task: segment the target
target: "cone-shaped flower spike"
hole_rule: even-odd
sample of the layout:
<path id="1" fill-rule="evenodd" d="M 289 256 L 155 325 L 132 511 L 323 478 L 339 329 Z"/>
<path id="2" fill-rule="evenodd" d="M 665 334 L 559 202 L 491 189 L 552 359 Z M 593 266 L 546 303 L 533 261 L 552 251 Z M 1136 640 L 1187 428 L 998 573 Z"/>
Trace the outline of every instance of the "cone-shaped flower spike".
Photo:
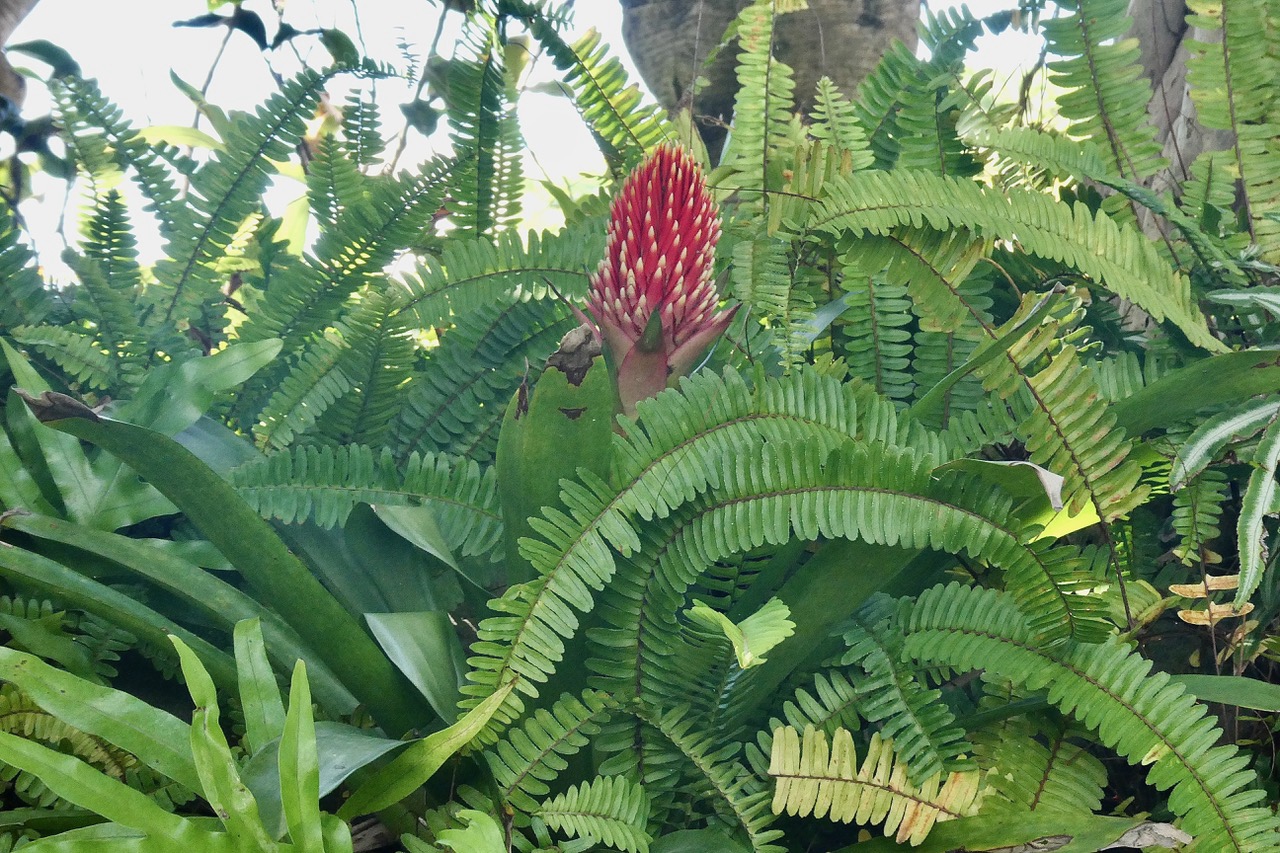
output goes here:
<path id="1" fill-rule="evenodd" d="M 711 343 L 727 328 L 737 308 L 717 312 L 719 297 L 712 280 L 715 245 L 721 233 L 717 210 L 699 166 L 687 152 L 676 146 L 662 146 L 629 176 L 612 205 L 605 257 L 591 279 L 587 308 L 598 327 L 606 353 L 614 369 L 623 412 L 633 417 L 636 402 L 656 394 L 681 375 L 690 371 Z"/>

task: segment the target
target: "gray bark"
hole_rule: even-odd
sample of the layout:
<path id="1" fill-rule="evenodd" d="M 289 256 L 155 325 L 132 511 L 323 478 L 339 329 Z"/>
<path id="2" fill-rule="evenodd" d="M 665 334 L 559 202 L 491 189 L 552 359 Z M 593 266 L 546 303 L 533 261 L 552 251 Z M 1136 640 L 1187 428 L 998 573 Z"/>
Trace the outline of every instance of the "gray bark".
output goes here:
<path id="1" fill-rule="evenodd" d="M 15 29 L 40 0 L 0 0 L 0 46 L 6 44 Z M 20 107 L 25 97 L 25 81 L 12 67 L 6 58 L 0 53 L 0 95 L 12 102 L 15 107 Z"/>
<path id="2" fill-rule="evenodd" d="M 624 40 L 643 78 L 657 99 L 668 111 L 691 106 L 710 150 L 718 151 L 731 116 L 736 89 L 737 46 L 731 45 L 721 51 L 709 70 L 703 67 L 709 55 L 719 46 L 727 27 L 749 0 L 622 0 Z M 809 0 L 809 9 L 779 16 L 775 31 L 775 55 L 795 71 L 797 105 L 804 111 L 811 106 L 817 81 L 826 74 L 848 95 L 866 77 L 895 38 L 914 47 L 921 0 Z M 696 76 L 706 76 L 710 82 L 693 99 L 691 85 Z"/>

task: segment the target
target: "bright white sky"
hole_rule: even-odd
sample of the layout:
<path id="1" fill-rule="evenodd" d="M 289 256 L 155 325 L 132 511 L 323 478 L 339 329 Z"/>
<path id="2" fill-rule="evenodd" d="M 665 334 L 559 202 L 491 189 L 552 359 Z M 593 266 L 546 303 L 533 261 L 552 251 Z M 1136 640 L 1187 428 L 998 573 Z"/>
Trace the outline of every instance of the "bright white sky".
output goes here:
<path id="1" fill-rule="evenodd" d="M 172 21 L 200 16 L 208 9 L 205 0 L 129 0 L 120 4 L 97 0 L 42 0 L 9 43 L 46 38 L 64 48 L 80 63 L 85 77 L 97 78 L 104 93 L 118 104 L 135 126 L 192 124 L 194 107 L 169 79 L 170 70 L 195 87 L 202 85 L 222 41 L 224 29 L 173 28 Z M 359 3 L 359 29 L 355 23 L 356 0 L 290 0 L 285 19 L 298 30 L 335 26 L 360 41 L 369 56 L 403 69 L 406 63 L 397 42 L 405 42 L 419 57 L 427 54 L 440 12 L 438 4 L 420 0 L 368 0 Z M 579 174 L 603 174 L 603 160 L 567 99 L 530 92 L 521 99 L 522 127 L 530 153 L 526 176 L 562 182 Z M 208 100 L 226 109 L 249 109 L 275 89 L 266 58 L 244 34 L 236 32 L 229 41 L 209 87 Z M 23 205 L 43 260 L 53 274 L 62 239 L 53 234 L 63 209 L 65 184 L 45 180 L 34 188 L 45 196 L 43 205 Z M 577 0 L 574 36 L 595 26 L 638 81 L 621 40 L 621 12 L 618 0 Z M 1017 68 L 1034 62 L 1039 40 L 1009 33 L 982 44 L 977 63 L 1002 68 L 1002 79 L 1013 79 Z M 387 133 L 397 132 L 403 124 L 393 105 L 411 100 L 412 84 L 386 79 L 376 83 Z M 320 67 L 329 57 L 315 36 L 302 36 L 292 42 L 303 58 Z M 23 114 L 37 117 L 48 110 L 48 98 L 39 83 L 32 82 Z M 277 73 L 288 76 L 299 68 L 292 50 L 283 47 L 267 57 Z M 1016 5 L 1016 0 L 978 0 L 967 5 L 979 16 Z M 420 136 L 401 161 L 401 167 L 411 167 L 430 153 Z M 555 68 L 544 58 L 530 82 L 552 79 Z M 248 0 L 245 6 L 267 16 L 271 5 L 264 0 Z M 279 188 L 282 205 L 300 193 L 296 186 Z M 934 10 L 959 4 L 953 0 L 932 0 Z M 440 39 L 446 54 L 456 30 Z M 267 17 L 268 39 L 275 33 L 275 17 Z M 14 64 L 22 65 L 26 57 L 9 54 Z M 530 224 L 553 225 L 555 219 L 535 220 Z M 31 65 L 43 74 L 44 67 L 32 60 Z M 343 97 L 330 86 L 336 101 Z"/>

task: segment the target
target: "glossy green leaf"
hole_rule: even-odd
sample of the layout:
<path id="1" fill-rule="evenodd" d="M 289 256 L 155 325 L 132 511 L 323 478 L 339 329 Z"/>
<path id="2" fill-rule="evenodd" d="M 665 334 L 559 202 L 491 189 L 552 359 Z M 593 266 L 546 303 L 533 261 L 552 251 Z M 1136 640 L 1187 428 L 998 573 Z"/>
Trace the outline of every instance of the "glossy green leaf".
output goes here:
<path id="1" fill-rule="evenodd" d="M 197 128 L 183 125 L 152 125 L 140 129 L 137 134 L 137 138 L 150 145 L 167 145 L 206 149 L 220 151 L 225 149 L 224 143 Z"/>
<path id="2" fill-rule="evenodd" d="M 245 742 L 250 752 L 255 752 L 267 743 L 280 737 L 285 727 L 286 713 L 274 672 L 267 657 L 260 619 L 254 618 L 237 622 L 234 629 L 234 642 L 240 698 L 246 727 Z"/>
<path id="3" fill-rule="evenodd" d="M 1280 399 L 1268 398 L 1251 400 L 1239 406 L 1209 418 L 1197 427 L 1178 450 L 1170 471 L 1170 488 L 1176 491 L 1212 463 L 1228 443 L 1250 437 L 1267 426 L 1280 412 Z"/>
<path id="4" fill-rule="evenodd" d="M 381 737 L 368 731 L 340 723 L 321 721 L 314 724 L 317 747 L 320 798 L 329 795 L 354 772 L 392 751 L 405 747 L 408 742 Z M 254 793 L 264 824 L 275 837 L 282 836 L 286 830 L 281 799 L 278 753 L 280 741 L 272 741 L 258 751 L 242 769 L 241 777 Z"/>
<path id="5" fill-rule="evenodd" d="M 67 606 L 82 609 L 118 626 L 161 649 L 166 647 L 168 634 L 177 635 L 198 652 L 207 663 L 219 683 L 229 686 L 235 684 L 235 668 L 230 656 L 158 613 L 117 590 L 82 575 L 53 560 L 17 547 L 0 546 L 0 574 L 49 597 L 57 599 Z"/>
<path id="6" fill-rule="evenodd" d="M 279 849 L 262 824 L 253 795 L 240 779 L 238 768 L 220 724 L 220 711 L 214 684 L 198 658 L 180 639 L 175 637 L 171 640 L 178 653 L 184 678 L 196 706 L 192 716 L 190 743 L 204 798 L 220 818 L 228 833 L 239 843 L 253 849 L 271 853 Z"/>
<path id="7" fill-rule="evenodd" d="M 34 775 L 59 796 L 71 803 L 101 815 L 109 820 L 148 834 L 165 838 L 194 850 L 203 849 L 192 845 L 202 833 L 196 830 L 182 818 L 166 811 L 144 794 L 106 775 L 75 757 L 57 752 L 32 741 L 6 733 L 0 733 L 0 761 Z"/>
<path id="8" fill-rule="evenodd" d="M 1100 521 L 1095 508 L 1091 503 L 1074 514 L 1062 506 L 1061 493 L 1063 477 L 1031 462 L 1009 462 L 975 459 L 961 459 L 940 466 L 936 471 L 961 470 L 974 474 L 998 487 L 1020 501 L 1015 510 L 1017 516 L 1026 522 L 1041 525 L 1042 529 L 1037 539 L 1057 539 L 1067 534 L 1096 524 Z"/>
<path id="9" fill-rule="evenodd" d="M 1142 817 L 1115 817 L 1092 814 L 1086 811 L 1066 813 L 1042 809 L 1032 812 L 1011 811 L 961 818 L 936 824 L 922 843 L 909 849 L 918 853 L 949 853 L 958 849 L 984 850 L 1020 850 L 1051 849 L 1058 853 L 1094 853 L 1112 843 L 1143 821 Z M 904 848 L 891 837 L 872 840 L 841 848 L 833 853 L 890 853 Z M 1056 846 L 1045 847 L 1046 842 Z"/>
<path id="10" fill-rule="evenodd" d="M 190 727 L 172 715 L 126 693 L 86 681 L 49 665 L 30 655 L 0 646 L 0 680 L 15 684 L 44 710 L 80 730 L 101 738 L 131 753 L 148 766 L 192 790 L 199 790 L 199 779 L 189 749 Z"/>
<path id="11" fill-rule="evenodd" d="M 7 519 L 5 524 L 37 538 L 65 544 L 107 559 L 173 595 L 182 604 L 183 616 L 198 614 L 230 631 L 234 624 L 246 619 L 260 619 L 268 653 L 283 670 L 300 658 L 308 661 L 316 694 L 326 706 L 341 714 L 351 711 L 356 703 L 350 692 L 278 616 L 232 585 L 184 560 L 169 549 L 156 550 L 150 540 L 138 540 L 38 515 L 17 515 Z M 105 618 L 114 619 L 108 611 Z"/>
<path id="12" fill-rule="evenodd" d="M 421 724 L 429 711 L 405 686 L 402 677 L 363 630 L 228 483 L 186 449 L 162 434 L 130 424 L 99 417 L 84 408 L 44 413 L 49 426 L 94 443 L 127 462 L 180 507 L 190 521 L 234 564 L 260 600 L 271 604 L 386 728 L 397 733 Z"/>
<path id="13" fill-rule="evenodd" d="M 1197 674 L 1173 675 L 1170 680 L 1184 685 L 1190 693 L 1203 702 L 1217 703 L 1270 712 L 1280 712 L 1280 684 L 1275 684 L 1257 679 L 1240 676 Z"/>
<path id="14" fill-rule="evenodd" d="M 451 722 L 457 717 L 457 706 L 461 696 L 459 689 L 466 667 L 465 654 L 453 623 L 448 613 L 437 611 L 421 611 L 409 613 L 371 613 L 365 615 L 374 636 L 388 656 L 429 702 L 442 719 Z"/>
<path id="15" fill-rule="evenodd" d="M 288 712 L 278 750 L 279 776 L 283 810 L 290 838 L 298 853 L 324 853 L 324 843 L 319 804 L 319 776 L 316 739 L 310 692 L 307 682 L 305 662 L 298 661 L 293 672 Z"/>
<path id="16" fill-rule="evenodd" d="M 699 829 L 697 830 L 679 830 L 657 838 L 650 844 L 649 853 L 749 853 L 750 847 L 715 829 Z"/>
<path id="17" fill-rule="evenodd" d="M 1240 290 L 1217 290 L 1207 293 L 1205 298 L 1210 302 L 1245 309 L 1263 310 L 1280 318 L 1280 288 L 1274 287 L 1256 287 Z"/>
<path id="18" fill-rule="evenodd" d="M 1240 554 L 1240 579 L 1235 600 L 1238 604 L 1248 601 L 1260 583 L 1265 566 L 1266 547 L 1263 520 L 1272 510 L 1278 491 L 1276 473 L 1280 458 L 1280 421 L 1272 421 L 1261 437 L 1253 462 L 1254 469 L 1249 479 L 1242 502 L 1237 527 L 1237 541 Z"/>
<path id="19" fill-rule="evenodd" d="M 59 667 L 79 677 L 91 680 L 97 679 L 94 669 L 94 663 L 87 647 L 74 639 L 63 627 L 63 614 L 55 613 L 48 617 L 31 619 L 5 612 L 0 612 L 0 630 L 9 633 L 7 645 L 18 650 L 28 652 L 42 659 L 56 663 Z"/>
<path id="20" fill-rule="evenodd" d="M 1227 402 L 1245 400 L 1256 395 L 1273 393 L 1280 385 L 1280 360 L 1274 351 L 1245 351 L 1223 354 L 1201 359 L 1172 372 L 1112 405 L 1111 410 L 1116 417 L 1116 426 L 1132 436 L 1137 436 L 1151 429 L 1188 420 L 1204 407 Z"/>
<path id="21" fill-rule="evenodd" d="M 515 686 L 512 682 L 501 687 L 449 727 L 410 744 L 406 750 L 361 785 L 339 811 L 339 817 L 346 819 L 380 810 L 391 806 L 403 799 L 431 778 L 446 761 L 471 741 L 484 727 Z"/>

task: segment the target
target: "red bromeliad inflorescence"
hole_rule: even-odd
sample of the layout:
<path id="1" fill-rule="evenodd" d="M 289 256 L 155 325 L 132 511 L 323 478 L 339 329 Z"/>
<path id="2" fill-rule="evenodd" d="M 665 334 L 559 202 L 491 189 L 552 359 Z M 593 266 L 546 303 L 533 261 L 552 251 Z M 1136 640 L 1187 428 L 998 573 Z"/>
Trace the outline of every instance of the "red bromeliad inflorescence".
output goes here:
<path id="1" fill-rule="evenodd" d="M 677 377 L 689 372 L 711 343 L 727 328 L 737 309 L 718 311 L 719 296 L 713 282 L 714 253 L 720 230 L 718 212 L 699 166 L 683 148 L 664 144 L 629 176 L 612 205 L 605 257 L 591 278 L 588 307 L 616 373 L 623 412 L 634 416 L 636 402 L 658 393 Z"/>

